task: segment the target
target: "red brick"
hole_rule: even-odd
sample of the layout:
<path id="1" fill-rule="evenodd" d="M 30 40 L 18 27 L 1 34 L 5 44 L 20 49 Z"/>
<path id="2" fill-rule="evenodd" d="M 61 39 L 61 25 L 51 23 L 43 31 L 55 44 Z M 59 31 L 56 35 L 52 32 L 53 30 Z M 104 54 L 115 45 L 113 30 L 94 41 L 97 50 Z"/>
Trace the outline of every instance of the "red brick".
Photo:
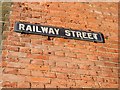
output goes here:
<path id="1" fill-rule="evenodd" d="M 45 84 L 45 88 L 57 88 L 57 85 L 55 84 Z"/>
<path id="2" fill-rule="evenodd" d="M 24 69 L 19 69 L 18 72 L 19 75 L 25 75 L 29 76 L 30 74 L 30 70 Z"/>
<path id="3" fill-rule="evenodd" d="M 70 74 L 69 77 L 70 79 L 77 80 L 82 80 L 81 75 L 79 74 Z"/>
<path id="4" fill-rule="evenodd" d="M 40 49 L 36 48 L 32 48 L 31 51 L 32 54 L 42 54 L 44 52 Z"/>
<path id="5" fill-rule="evenodd" d="M 76 58 L 76 54 L 71 52 L 65 52 L 65 56 L 68 57 Z"/>
<path id="6" fill-rule="evenodd" d="M 15 62 L 5 62 L 3 64 L 5 63 L 6 65 L 6 67 L 15 68 L 19 68 L 23 69 L 26 68 L 27 64 Z"/>
<path id="7" fill-rule="evenodd" d="M 32 59 L 26 58 L 19 58 L 19 62 L 21 63 L 30 64 L 31 60 Z"/>
<path id="8" fill-rule="evenodd" d="M 25 42 L 30 43 L 31 41 L 31 39 L 26 37 L 22 37 L 20 40 L 21 42 Z"/>
<path id="9" fill-rule="evenodd" d="M 77 63 L 67 63 L 67 68 L 69 68 L 78 69 L 79 67 Z"/>
<path id="10" fill-rule="evenodd" d="M 65 88 L 76 88 L 76 84 L 75 81 L 71 80 L 67 80 L 67 87 Z"/>
<path id="11" fill-rule="evenodd" d="M 87 55 L 89 61 L 90 60 L 94 60 L 92 61 L 97 60 L 98 60 L 98 57 L 96 56 L 91 55 Z"/>
<path id="12" fill-rule="evenodd" d="M 2 62 L 1 66 L 4 67 L 8 66 L 7 65 L 7 62 L 6 61 L 2 61 Z"/>
<path id="13" fill-rule="evenodd" d="M 53 42 L 48 40 L 44 40 L 43 42 L 42 40 L 42 45 L 53 45 Z"/>
<path id="14" fill-rule="evenodd" d="M 90 70 L 86 70 L 79 69 L 76 71 L 79 71 L 75 73 L 85 75 L 90 75 Z"/>
<path id="15" fill-rule="evenodd" d="M 49 66 L 45 66 L 35 65 L 29 64 L 27 68 L 27 69 L 32 70 L 39 70 L 43 71 L 47 71 L 51 68 Z"/>
<path id="16" fill-rule="evenodd" d="M 67 62 L 56 61 L 56 63 L 55 61 L 56 67 L 64 67 L 62 68 L 67 67 Z M 62 59 L 61 58 L 61 60 L 62 60 Z"/>
<path id="17" fill-rule="evenodd" d="M 17 74 L 18 73 L 18 69 L 14 68 L 5 68 L 3 72 L 3 73 L 10 74 Z"/>
<path id="18" fill-rule="evenodd" d="M 81 69 L 88 70 L 90 69 L 90 65 L 80 64 L 77 66 Z"/>
<path id="19" fill-rule="evenodd" d="M 56 73 L 57 78 L 62 79 L 68 79 L 68 75 L 63 73 Z"/>
<path id="20" fill-rule="evenodd" d="M 108 67 L 118 67 L 118 63 L 114 63 L 104 62 L 104 65 Z"/>
<path id="21" fill-rule="evenodd" d="M 51 68 L 51 71 L 55 72 L 64 73 L 77 73 L 77 70 L 75 69 L 73 69 L 61 68 L 60 67 L 56 68 L 52 67 L 54 68 Z"/>
<path id="22" fill-rule="evenodd" d="M 65 55 L 66 54 L 62 51 L 55 51 L 55 55 L 61 56 L 64 57 Z"/>
<path id="23" fill-rule="evenodd" d="M 30 88 L 30 83 L 26 82 L 18 82 L 17 84 L 17 88 Z"/>
<path id="24" fill-rule="evenodd" d="M 5 45 L 9 45 L 18 46 L 23 46 L 24 48 L 25 44 L 26 43 L 21 42 L 11 41 L 4 40 L 3 44 Z"/>
<path id="25" fill-rule="evenodd" d="M 17 83 L 16 82 L 12 82 L 6 81 L 4 82 L 2 82 L 2 86 L 5 88 L 16 88 L 17 87 Z"/>
<path id="26" fill-rule="evenodd" d="M 34 45 L 37 44 L 41 45 L 41 43 L 42 43 L 40 39 L 31 39 L 31 43 Z"/>
<path id="27" fill-rule="evenodd" d="M 50 79 L 48 78 L 42 77 L 38 77 L 26 76 L 25 79 L 25 81 L 30 82 L 39 82 L 46 83 L 50 83 Z"/>
<path id="28" fill-rule="evenodd" d="M 20 82 L 25 81 L 25 77 L 23 76 L 11 74 L 3 74 L 3 81 L 8 81 L 12 82 L 10 81 L 15 82 Z"/>
<path id="29" fill-rule="evenodd" d="M 58 85 L 56 86 L 63 85 L 65 87 L 67 84 L 67 80 L 63 79 L 55 79 L 51 81 L 51 84 Z"/>
<path id="30" fill-rule="evenodd" d="M 61 2 L 45 2 L 41 3 L 37 2 L 26 2 L 20 3 L 13 3 L 12 11 L 9 18 L 10 26 L 6 23 L 3 25 L 6 27 L 6 31 L 2 32 L 5 37 L 3 41 L 2 60 L 1 66 L 3 67 L 3 79 L 4 83 L 3 87 L 22 88 L 80 88 L 114 88 L 118 87 L 118 44 L 119 42 L 117 34 L 119 33 L 117 24 L 118 20 L 117 16 L 118 11 L 118 7 L 117 3 L 106 3 L 100 2 L 94 3 L 79 3 L 75 2 L 71 3 Z M 49 41 L 47 36 L 28 34 L 23 34 L 14 32 L 14 26 L 16 21 L 25 22 L 33 24 L 39 24 L 48 26 L 48 25 L 52 26 L 72 29 L 88 31 L 89 29 L 95 32 L 102 32 L 105 38 L 105 43 L 97 43 L 86 41 L 77 40 L 52 37 L 51 36 Z"/>
<path id="31" fill-rule="evenodd" d="M 44 63 L 42 59 L 33 59 L 29 61 L 31 62 L 31 64 L 41 65 L 45 64 Z"/>
<path id="32" fill-rule="evenodd" d="M 118 53 L 118 49 L 109 49 L 107 48 L 106 52 L 117 53 Z"/>
<path id="33" fill-rule="evenodd" d="M 31 75 L 34 76 L 39 77 L 43 77 L 44 75 L 45 74 L 41 71 L 37 71 L 39 70 L 35 71 L 31 71 Z"/>
<path id="34" fill-rule="evenodd" d="M 18 51 L 25 53 L 30 53 L 30 48 L 28 47 L 20 47 L 20 50 Z"/>
<path id="35" fill-rule="evenodd" d="M 90 76 L 85 75 L 81 75 L 81 79 L 85 81 L 93 81 L 93 78 Z"/>
<path id="36" fill-rule="evenodd" d="M 19 37 L 9 36 L 7 38 L 8 42 L 10 40 L 11 41 L 15 41 L 20 42 L 20 38 Z"/>
<path id="37" fill-rule="evenodd" d="M 56 73 L 52 72 L 45 72 L 44 75 L 45 77 L 52 78 L 56 78 Z"/>
<path id="38" fill-rule="evenodd" d="M 87 55 L 81 53 L 77 53 L 77 58 L 80 59 L 87 59 Z"/>
<path id="39" fill-rule="evenodd" d="M 29 58 L 38 59 L 48 60 L 49 58 L 49 57 L 45 55 L 35 54 L 27 54 L 28 59 Z"/>
<path id="40" fill-rule="evenodd" d="M 37 82 L 33 82 L 32 84 L 31 82 L 31 88 L 42 88 L 40 89 L 44 88 L 44 84 L 42 83 Z"/>
<path id="41" fill-rule="evenodd" d="M 9 51 L 8 56 L 16 57 L 23 58 L 21 57 L 26 57 L 28 55 L 25 53 L 21 52 L 17 52 Z"/>
<path id="42" fill-rule="evenodd" d="M 19 51 L 19 47 L 15 46 L 6 45 L 8 46 L 3 46 L 3 50 L 15 51 L 18 52 Z"/>
<path id="43" fill-rule="evenodd" d="M 2 53 L 3 56 L 7 56 L 8 55 L 8 51 L 7 50 L 3 50 Z"/>

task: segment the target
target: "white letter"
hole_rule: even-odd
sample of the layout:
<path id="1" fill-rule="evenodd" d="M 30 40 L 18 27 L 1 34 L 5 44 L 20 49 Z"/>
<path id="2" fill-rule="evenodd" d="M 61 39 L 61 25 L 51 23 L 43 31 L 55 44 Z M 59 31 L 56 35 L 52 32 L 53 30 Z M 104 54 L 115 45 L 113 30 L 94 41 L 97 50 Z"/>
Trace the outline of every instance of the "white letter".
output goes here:
<path id="1" fill-rule="evenodd" d="M 55 31 L 58 36 L 59 33 L 59 29 L 54 28 Z"/>
<path id="2" fill-rule="evenodd" d="M 83 38 L 89 38 L 84 36 L 86 36 L 86 32 L 82 32 Z"/>
<path id="3" fill-rule="evenodd" d="M 92 33 L 86 33 L 88 34 L 88 38 L 91 39 L 92 39 L 94 38 L 90 36 L 92 36 Z"/>
<path id="4" fill-rule="evenodd" d="M 69 30 L 65 30 L 65 35 L 67 36 L 71 36 L 71 34 Z"/>
<path id="5" fill-rule="evenodd" d="M 23 24 L 19 24 L 19 30 L 25 30 L 25 25 Z"/>
<path id="6" fill-rule="evenodd" d="M 30 25 L 27 25 L 26 31 L 31 31 L 32 33 L 32 29 Z"/>
<path id="7" fill-rule="evenodd" d="M 41 32 L 41 30 L 40 32 L 38 26 L 36 26 L 36 32 L 42 33 Z"/>
<path id="8" fill-rule="evenodd" d="M 36 29 L 35 31 L 35 26 L 33 26 L 33 30 L 35 33 Z"/>
<path id="9" fill-rule="evenodd" d="M 52 34 L 50 33 L 55 34 L 54 30 L 52 29 L 54 28 L 49 28 L 49 34 Z"/>
<path id="10" fill-rule="evenodd" d="M 97 34 L 93 33 L 93 36 L 97 41 L 98 37 L 97 39 Z"/>
<path id="11" fill-rule="evenodd" d="M 71 31 L 73 36 L 74 38 L 75 36 L 75 31 Z"/>
<path id="12" fill-rule="evenodd" d="M 76 32 L 77 37 L 79 37 L 83 39 L 82 35 L 81 37 L 81 32 Z"/>
<path id="13" fill-rule="evenodd" d="M 48 27 L 41 27 L 43 33 L 48 33 Z"/>

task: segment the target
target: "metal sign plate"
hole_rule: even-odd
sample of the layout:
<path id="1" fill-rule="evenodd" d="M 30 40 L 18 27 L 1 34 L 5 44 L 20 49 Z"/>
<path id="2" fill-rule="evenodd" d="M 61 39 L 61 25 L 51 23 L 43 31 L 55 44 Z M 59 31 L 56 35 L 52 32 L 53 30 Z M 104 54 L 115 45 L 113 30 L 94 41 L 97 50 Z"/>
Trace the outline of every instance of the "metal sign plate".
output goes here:
<path id="1" fill-rule="evenodd" d="M 40 25 L 36 24 L 32 24 L 21 22 L 16 22 L 15 25 L 14 31 L 19 33 L 30 34 L 37 34 L 41 35 L 50 36 L 64 38 L 73 39 L 82 40 L 95 42 L 104 43 L 104 37 L 102 33 L 99 33 L 90 31 L 78 30 L 74 30 L 63 28 L 56 27 L 50 26 Z"/>

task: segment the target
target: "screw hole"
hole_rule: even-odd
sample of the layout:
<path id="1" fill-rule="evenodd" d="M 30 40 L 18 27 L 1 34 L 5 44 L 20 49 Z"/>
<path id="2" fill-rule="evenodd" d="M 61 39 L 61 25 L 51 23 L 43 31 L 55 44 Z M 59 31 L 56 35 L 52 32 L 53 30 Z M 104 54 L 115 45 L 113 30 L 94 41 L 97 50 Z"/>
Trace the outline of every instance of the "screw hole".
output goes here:
<path id="1" fill-rule="evenodd" d="M 51 54 L 51 52 L 48 52 L 48 54 Z"/>
<path id="2" fill-rule="evenodd" d="M 50 5 L 47 5 L 48 8 Z"/>

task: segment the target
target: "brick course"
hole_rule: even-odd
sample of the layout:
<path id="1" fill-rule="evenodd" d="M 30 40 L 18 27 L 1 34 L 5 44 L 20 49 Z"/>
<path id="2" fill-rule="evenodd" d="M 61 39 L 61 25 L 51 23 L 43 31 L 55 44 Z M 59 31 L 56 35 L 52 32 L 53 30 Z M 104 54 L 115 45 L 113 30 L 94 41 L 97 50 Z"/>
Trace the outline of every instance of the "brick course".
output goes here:
<path id="1" fill-rule="evenodd" d="M 93 2 L 89 3 L 75 2 L 46 2 L 42 3 L 36 2 L 29 2 L 19 3 L 17 2 L 12 4 L 12 12 L 10 15 L 10 30 L 3 31 L 3 35 L 7 37 L 3 41 L 3 48 L 2 55 L 3 61 L 2 63 L 4 71 L 3 72 L 3 87 L 22 88 L 51 88 L 55 87 L 62 88 L 118 88 L 118 41 L 118 3 L 103 3 L 98 2 L 94 3 Z M 78 29 L 78 30 L 82 29 L 87 31 L 90 30 L 103 33 L 105 37 L 105 43 L 97 43 L 78 40 L 67 39 L 52 37 L 50 37 L 50 41 L 47 36 L 36 35 L 28 34 L 22 34 L 14 32 L 14 25 L 16 21 L 26 22 L 34 24 L 50 25 L 52 26 L 68 28 L 74 29 Z"/>

